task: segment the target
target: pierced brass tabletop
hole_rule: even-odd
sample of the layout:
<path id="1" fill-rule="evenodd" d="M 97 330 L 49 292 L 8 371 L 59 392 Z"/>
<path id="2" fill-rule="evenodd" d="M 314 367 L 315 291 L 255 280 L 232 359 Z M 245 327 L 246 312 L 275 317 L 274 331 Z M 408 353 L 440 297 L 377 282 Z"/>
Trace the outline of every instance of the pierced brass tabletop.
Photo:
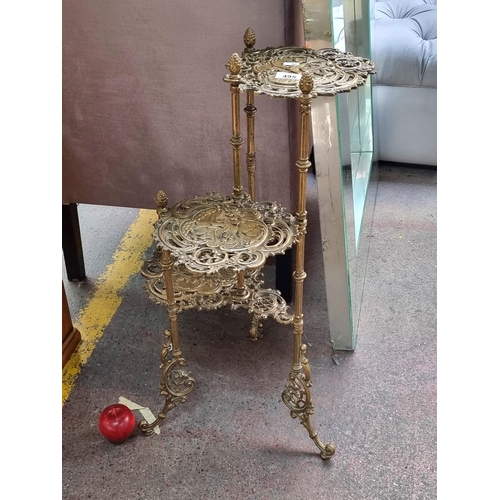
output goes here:
<path id="1" fill-rule="evenodd" d="M 302 344 L 303 324 L 303 286 L 306 275 L 304 268 L 307 219 L 306 204 L 306 178 L 309 167 L 309 141 L 311 100 L 318 96 L 331 96 L 357 88 L 375 71 L 373 61 L 331 48 L 316 50 L 298 47 L 286 47 L 255 49 L 256 34 L 249 27 L 244 36 L 245 48 L 241 55 L 234 53 L 226 66 L 229 72 L 222 80 L 230 84 L 232 117 L 233 189 L 231 196 L 212 193 L 180 202 L 169 208 L 167 195 L 160 189 L 155 198 L 158 217 L 154 229 L 154 239 L 157 245 L 153 256 L 144 262 L 141 272 L 146 280 L 145 288 L 150 298 L 157 303 L 166 305 L 170 326 L 165 332 L 166 340 L 161 353 L 162 378 L 159 391 L 165 398 L 164 406 L 153 423 L 141 421 L 138 427 L 147 435 L 153 434 L 154 429 L 179 402 L 185 402 L 187 395 L 195 388 L 195 381 L 186 369 L 187 364 L 180 349 L 177 316 L 181 311 L 192 308 L 210 310 L 225 306 L 247 309 L 251 316 L 250 339 L 255 341 L 260 337 L 264 319 L 271 317 L 280 323 L 293 326 L 293 359 L 289 379 L 282 394 L 282 399 L 293 418 L 298 418 L 320 451 L 320 457 L 327 461 L 335 454 L 335 446 L 320 441 L 309 420 L 314 411 L 311 399 L 310 365 L 306 357 L 306 345 Z M 285 98 L 294 98 L 300 100 L 300 153 L 296 165 L 299 172 L 297 206 L 295 216 L 275 202 L 256 201 L 255 186 L 256 158 L 254 126 L 256 110 L 254 99 L 256 94 Z M 263 288 L 262 269 L 269 257 L 283 253 L 293 246 L 295 250 L 293 313 L 288 312 L 289 307 L 278 290 Z M 240 93 L 246 93 L 247 144 L 246 159 L 248 179 L 248 193 L 243 190 L 241 175 Z"/>
<path id="2" fill-rule="evenodd" d="M 258 94 L 265 94 L 273 97 L 300 98 L 302 93 L 299 87 L 299 82 L 303 73 L 307 72 L 311 75 L 313 82 L 313 88 L 310 93 L 311 97 L 322 96 L 333 96 L 342 92 L 347 92 L 364 84 L 368 75 L 375 72 L 374 62 L 365 58 L 357 57 L 350 53 L 346 53 L 334 48 L 327 48 L 316 50 L 298 47 L 280 47 L 244 52 L 242 56 L 241 83 L 244 90 L 252 90 Z"/>
<path id="3" fill-rule="evenodd" d="M 212 193 L 204 197 L 198 197 L 179 203 L 170 209 L 162 212 L 155 226 L 154 237 L 160 247 L 171 252 L 178 262 L 183 263 L 188 271 L 211 274 L 223 269 L 242 270 L 262 268 L 268 257 L 284 252 L 296 242 L 297 225 L 294 217 L 288 213 L 277 203 L 253 202 L 246 193 L 240 198 Z"/>

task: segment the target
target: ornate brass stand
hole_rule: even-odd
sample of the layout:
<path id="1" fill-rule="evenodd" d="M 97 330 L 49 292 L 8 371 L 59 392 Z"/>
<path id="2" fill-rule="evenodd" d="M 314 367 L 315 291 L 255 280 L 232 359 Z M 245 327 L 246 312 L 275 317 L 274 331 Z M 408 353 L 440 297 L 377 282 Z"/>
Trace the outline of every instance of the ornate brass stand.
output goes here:
<path id="1" fill-rule="evenodd" d="M 229 72 L 223 80 L 230 84 L 232 112 L 233 188 L 231 196 L 212 193 L 181 202 L 169 208 L 166 194 L 160 190 L 155 198 L 158 216 L 153 233 L 157 246 L 152 258 L 146 261 L 142 268 L 147 293 L 155 302 L 166 305 L 171 329 L 165 331 L 166 340 L 161 355 L 163 373 L 160 391 L 165 398 L 164 406 L 154 423 L 140 422 L 139 428 L 148 436 L 177 403 L 186 401 L 186 396 L 195 388 L 195 382 L 186 369 L 186 362 L 180 350 L 177 322 L 178 313 L 190 308 L 209 310 L 228 305 L 232 308 L 246 308 L 252 316 L 249 331 L 250 340 L 260 337 L 264 319 L 271 317 L 280 323 L 293 326 L 293 360 L 288 382 L 281 396 L 293 418 L 299 419 L 320 451 L 321 459 L 330 459 L 335 452 L 334 446 L 320 441 L 310 422 L 313 411 L 310 389 L 310 366 L 305 356 L 307 347 L 302 343 L 305 240 L 307 223 L 306 200 L 306 182 L 308 169 L 311 101 L 318 96 L 333 96 L 363 84 L 369 73 L 375 72 L 373 62 L 330 48 L 317 50 L 295 47 L 270 48 L 255 50 L 255 33 L 249 28 L 243 37 L 246 47 L 241 55 L 233 54 L 227 66 Z M 294 217 L 277 203 L 256 201 L 255 186 L 256 158 L 254 126 L 256 110 L 254 99 L 256 94 L 264 94 L 272 97 L 295 98 L 300 100 L 300 153 L 296 164 L 299 173 L 297 210 Z M 282 253 L 296 244 L 294 277 L 295 284 L 294 311 L 291 315 L 279 291 L 262 288 L 262 269 L 269 257 Z M 248 177 L 248 193 L 244 192 L 241 179 L 240 95 L 246 92 L 247 144 L 246 161 Z"/>

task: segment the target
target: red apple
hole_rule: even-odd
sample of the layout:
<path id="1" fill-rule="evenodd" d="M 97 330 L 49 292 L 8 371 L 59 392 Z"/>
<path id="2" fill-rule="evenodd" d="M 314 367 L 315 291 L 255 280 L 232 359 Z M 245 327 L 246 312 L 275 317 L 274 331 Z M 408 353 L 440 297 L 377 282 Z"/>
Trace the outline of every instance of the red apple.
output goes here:
<path id="1" fill-rule="evenodd" d="M 112 404 L 102 411 L 99 418 L 99 429 L 102 435 L 114 444 L 120 444 L 130 437 L 135 427 L 135 417 L 132 411 L 126 406 L 122 404 Z"/>

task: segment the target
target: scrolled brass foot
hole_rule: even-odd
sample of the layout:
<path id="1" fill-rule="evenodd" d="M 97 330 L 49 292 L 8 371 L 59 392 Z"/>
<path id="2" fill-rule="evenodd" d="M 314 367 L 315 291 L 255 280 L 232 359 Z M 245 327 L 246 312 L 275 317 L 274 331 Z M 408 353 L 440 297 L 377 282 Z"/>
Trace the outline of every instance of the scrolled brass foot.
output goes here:
<path id="1" fill-rule="evenodd" d="M 255 342 L 260 338 L 262 338 L 263 334 L 262 335 L 263 324 L 261 318 L 255 315 L 253 315 L 251 324 L 249 332 L 249 336 L 251 341 Z"/>
<path id="2" fill-rule="evenodd" d="M 138 425 L 139 430 L 147 436 L 153 434 L 155 427 L 165 418 L 167 413 L 179 403 L 184 403 L 187 399 L 187 395 L 194 389 L 196 384 L 195 380 L 191 377 L 189 372 L 185 369 L 186 363 L 180 352 L 172 355 L 172 345 L 170 333 L 167 329 L 165 332 L 166 342 L 163 347 L 161 355 L 162 364 L 159 368 L 163 369 L 162 381 L 160 385 L 160 394 L 165 397 L 165 403 L 163 409 L 159 412 L 155 422 L 149 423 L 145 420 L 141 420 Z"/>
<path id="3" fill-rule="evenodd" d="M 310 416 L 315 412 L 311 400 L 310 388 L 312 384 L 310 381 L 310 367 L 308 361 L 305 357 L 306 349 L 306 345 L 302 344 L 300 351 L 300 360 L 301 362 L 299 367 L 293 367 L 290 373 L 289 380 L 282 394 L 282 399 L 284 403 L 290 410 L 291 417 L 299 419 L 301 424 L 307 429 L 309 436 L 320 450 L 320 457 L 324 460 L 329 460 L 335 453 L 335 447 L 330 444 L 323 444 L 319 439 L 310 422 Z"/>

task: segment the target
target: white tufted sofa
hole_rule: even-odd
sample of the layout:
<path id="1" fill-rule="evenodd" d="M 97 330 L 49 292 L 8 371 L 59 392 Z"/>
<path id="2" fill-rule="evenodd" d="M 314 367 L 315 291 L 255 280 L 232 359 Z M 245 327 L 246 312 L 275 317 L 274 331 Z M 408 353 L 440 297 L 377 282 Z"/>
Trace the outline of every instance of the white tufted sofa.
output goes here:
<path id="1" fill-rule="evenodd" d="M 373 78 L 373 110 L 375 145 L 375 155 L 378 160 L 414 164 L 437 166 L 437 31 L 436 0 L 373 0 L 371 33 L 372 39 L 372 58 L 376 65 L 377 73 Z"/>

